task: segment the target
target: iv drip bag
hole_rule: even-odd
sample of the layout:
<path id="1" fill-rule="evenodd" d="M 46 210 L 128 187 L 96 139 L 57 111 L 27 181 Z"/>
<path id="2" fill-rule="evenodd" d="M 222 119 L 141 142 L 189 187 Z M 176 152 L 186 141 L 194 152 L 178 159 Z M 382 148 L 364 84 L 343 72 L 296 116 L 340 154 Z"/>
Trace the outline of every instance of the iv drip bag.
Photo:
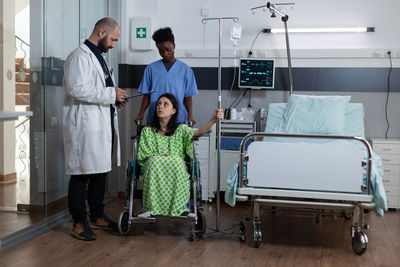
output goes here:
<path id="1" fill-rule="evenodd" d="M 240 23 L 236 22 L 231 26 L 231 38 L 230 38 L 233 43 L 234 46 L 237 47 L 239 42 L 241 38 L 241 34 L 242 28 Z"/>

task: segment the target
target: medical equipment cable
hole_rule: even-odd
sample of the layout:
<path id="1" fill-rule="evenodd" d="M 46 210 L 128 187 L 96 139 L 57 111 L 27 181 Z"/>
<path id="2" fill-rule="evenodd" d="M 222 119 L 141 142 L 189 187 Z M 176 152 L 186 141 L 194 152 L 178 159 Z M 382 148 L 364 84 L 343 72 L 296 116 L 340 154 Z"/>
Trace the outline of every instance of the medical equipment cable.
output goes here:
<path id="1" fill-rule="evenodd" d="M 390 66 L 387 78 L 387 90 L 385 108 L 385 116 L 387 124 L 387 126 L 385 134 L 385 139 L 389 138 L 388 137 L 388 132 L 390 127 L 390 123 L 388 117 L 388 106 L 390 90 L 390 78 L 392 70 L 392 65 L 391 50 L 387 51 L 387 55 L 389 56 Z"/>
<path id="2" fill-rule="evenodd" d="M 258 32 L 258 33 L 254 39 L 250 48 L 249 53 L 248 51 L 248 56 L 251 57 L 253 53 L 252 51 L 253 45 L 254 47 L 255 42 L 261 33 L 267 33 L 267 29 L 262 29 L 262 30 Z"/>
<path id="3" fill-rule="evenodd" d="M 235 104 L 236 106 L 236 102 L 239 101 L 238 104 L 246 94 L 248 90 L 247 87 L 246 89 L 241 91 L 241 93 L 232 103 L 228 108 L 229 109 L 233 107 Z"/>
<path id="4" fill-rule="evenodd" d="M 236 77 L 236 67 L 237 69 L 236 62 L 236 58 L 234 59 L 235 61 L 234 72 L 232 81 L 229 93 L 228 95 L 228 99 L 226 107 L 228 110 L 230 107 L 230 102 L 231 92 L 232 92 Z"/>
<path id="5" fill-rule="evenodd" d="M 251 105 L 251 93 L 252 93 L 251 89 L 249 89 L 250 93 L 249 94 L 249 99 L 248 108 L 249 108 L 253 107 Z"/>
<path id="6" fill-rule="evenodd" d="M 221 233 L 230 235 L 237 234 L 234 230 L 236 228 L 241 224 L 239 221 L 238 223 L 234 223 L 229 227 L 222 230 L 217 231 L 216 229 L 211 228 L 207 227 L 206 230 L 210 230 L 212 232 L 210 232 L 204 233 L 208 235 L 209 235 L 217 233 Z"/>

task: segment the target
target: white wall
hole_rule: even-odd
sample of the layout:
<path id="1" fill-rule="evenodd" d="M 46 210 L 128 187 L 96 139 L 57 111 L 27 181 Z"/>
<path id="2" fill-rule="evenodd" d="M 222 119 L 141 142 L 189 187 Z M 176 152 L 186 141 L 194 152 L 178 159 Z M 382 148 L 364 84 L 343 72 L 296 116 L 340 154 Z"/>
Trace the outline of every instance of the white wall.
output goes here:
<path id="1" fill-rule="evenodd" d="M 29 44 L 30 42 L 30 37 L 29 33 L 30 29 L 30 25 L 29 23 L 30 19 L 29 0 L 26 7 L 21 7 L 19 12 L 15 15 L 15 35 L 22 39 L 25 42 Z M 16 58 L 24 58 L 25 56 L 25 62 L 26 68 L 30 68 L 30 63 L 28 59 L 29 57 L 30 52 L 30 48 L 25 44 L 23 44 L 21 49 L 21 42 L 16 40 Z M 18 2 L 20 5 L 28 1 L 16 1 L 16 6 Z"/>
<path id="2" fill-rule="evenodd" d="M 312 33 L 290 34 L 290 41 L 294 67 L 325 66 L 342 67 L 369 66 L 384 67 L 388 66 L 386 50 L 391 49 L 394 57 L 400 57 L 400 36 L 397 32 L 397 12 L 400 8 L 400 2 L 396 0 L 385 0 L 380 2 L 369 0 L 335 1 L 300 0 L 288 2 L 295 2 L 294 6 L 282 6 L 281 11 L 289 15 L 288 28 L 311 27 L 345 27 L 364 26 L 375 27 L 376 33 Z M 172 27 L 176 40 L 176 55 L 192 66 L 215 66 L 216 61 L 209 59 L 217 57 L 218 35 L 218 22 L 210 21 L 204 26 L 201 22 L 201 8 L 208 8 L 210 12 L 210 17 L 233 16 L 239 17 L 243 30 L 238 52 L 245 57 L 257 33 L 264 28 L 278 27 L 283 28 L 283 23 L 278 17 L 271 18 L 268 11 L 264 13 L 261 8 L 252 14 L 250 8 L 266 4 L 266 1 L 256 0 L 250 1 L 232 0 L 228 1 L 218 0 L 197 1 L 193 0 L 170 0 L 158 1 L 122 0 L 122 16 L 125 20 L 121 24 L 126 26 L 126 30 L 121 37 L 121 63 L 134 64 L 147 64 L 159 58 L 157 51 L 143 52 L 134 51 L 129 49 L 129 19 L 138 16 L 148 16 L 152 18 L 153 29 L 168 26 Z M 279 66 L 287 66 L 286 60 L 285 41 L 283 34 L 261 34 L 253 47 L 254 55 L 284 59 L 277 62 Z M 223 21 L 222 55 L 227 58 L 233 58 L 232 45 L 229 38 L 231 21 Z M 224 60 L 223 66 L 233 66 L 233 60 Z M 398 66 L 400 62 L 396 59 L 393 65 Z M 274 1 L 278 3 L 288 1 Z M 187 56 L 190 51 L 191 57 Z"/>
<path id="3" fill-rule="evenodd" d="M 290 34 L 290 41 L 293 67 L 378 67 L 387 68 L 390 64 L 386 54 L 387 48 L 392 51 L 394 67 L 400 67 L 400 35 L 397 28 L 398 24 L 397 13 L 400 8 L 400 1 L 394 0 L 373 1 L 369 0 L 336 1 L 306 0 L 278 0 L 273 3 L 295 2 L 295 7 L 283 7 L 281 11 L 289 15 L 288 28 L 311 27 L 339 27 L 362 26 L 375 27 L 376 33 Z M 160 58 L 154 46 L 152 51 L 143 52 L 131 50 L 129 42 L 130 36 L 130 19 L 134 17 L 151 17 L 153 30 L 167 26 L 172 28 L 176 41 L 176 56 L 193 67 L 218 67 L 218 23 L 212 20 L 205 25 L 201 23 L 201 8 L 209 8 L 211 17 L 230 16 L 238 16 L 242 25 L 242 39 L 239 45 L 239 53 L 245 57 L 257 33 L 264 28 L 283 27 L 283 22 L 278 18 L 273 18 L 259 9 L 253 16 L 250 8 L 267 4 L 265 0 L 204 0 L 200 1 L 192 0 L 121 0 L 121 15 L 120 64 L 144 65 Z M 352 102 L 363 103 L 366 111 L 365 127 L 367 137 L 384 137 L 386 129 L 385 112 L 386 93 L 378 92 L 298 92 L 297 93 L 327 95 L 325 94 L 352 95 Z M 275 58 L 278 67 L 287 67 L 287 62 L 284 35 L 261 34 L 253 46 L 254 57 L 262 57 Z M 129 136 L 137 131 L 133 121 L 139 111 L 140 99 L 134 99 L 120 112 L 123 123 L 121 141 L 123 149 L 123 163 L 128 158 L 131 152 Z M 207 121 L 217 105 L 217 91 L 216 86 L 207 90 L 200 90 L 198 95 L 193 98 L 195 118 L 200 125 Z M 256 108 L 267 107 L 269 103 L 287 102 L 288 91 L 253 91 L 251 105 Z M 400 138 L 400 127 L 397 116 L 400 112 L 397 103 L 400 103 L 400 93 L 391 93 L 388 107 L 391 126 L 388 134 L 388 138 Z M 223 25 L 222 52 L 223 57 L 222 66 L 234 66 L 233 47 L 229 37 L 231 22 L 225 21 Z M 224 90 L 222 94 L 222 104 L 226 107 L 229 92 Z M 239 107 L 246 107 L 248 103 L 248 96 L 240 102 Z M 232 91 L 231 102 L 238 96 L 239 91 Z M 120 179 L 120 190 L 124 191 L 124 179 Z M 129 94 L 135 93 L 137 89 L 127 88 Z M 386 88 L 386 81 L 382 81 L 382 87 Z M 296 91 L 296 80 L 293 85 Z"/>

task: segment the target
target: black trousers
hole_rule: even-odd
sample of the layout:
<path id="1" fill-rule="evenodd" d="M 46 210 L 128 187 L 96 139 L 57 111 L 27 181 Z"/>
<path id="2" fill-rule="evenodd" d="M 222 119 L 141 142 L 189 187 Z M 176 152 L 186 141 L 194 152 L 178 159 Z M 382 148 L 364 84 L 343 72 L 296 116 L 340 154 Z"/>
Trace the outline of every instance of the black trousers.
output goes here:
<path id="1" fill-rule="evenodd" d="M 87 191 L 87 196 L 90 214 L 90 219 L 95 222 L 97 218 L 104 218 L 104 206 L 103 202 L 104 198 L 106 183 L 107 173 L 97 173 L 99 174 L 77 175 L 72 175 L 69 183 L 68 196 L 68 205 L 69 211 L 73 218 L 74 224 L 88 221 L 87 220 L 86 201 L 86 193 Z"/>

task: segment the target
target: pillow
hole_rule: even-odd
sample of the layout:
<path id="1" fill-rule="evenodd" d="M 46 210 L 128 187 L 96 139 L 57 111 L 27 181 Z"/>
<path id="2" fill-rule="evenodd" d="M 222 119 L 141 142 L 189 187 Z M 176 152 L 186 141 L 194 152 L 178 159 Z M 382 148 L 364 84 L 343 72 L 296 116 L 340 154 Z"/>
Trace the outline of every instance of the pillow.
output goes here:
<path id="1" fill-rule="evenodd" d="M 282 132 L 288 133 L 311 134 L 325 134 L 342 135 L 344 134 L 345 120 L 345 114 L 347 106 L 350 100 L 351 96 L 324 96 L 302 95 L 298 95 L 292 94 L 289 99 L 284 115 L 284 122 L 282 128 Z"/>
<path id="2" fill-rule="evenodd" d="M 347 109 L 346 108 L 345 118 L 346 118 L 345 122 L 344 135 L 353 136 L 365 137 L 364 117 L 365 117 L 364 107 L 362 103 L 349 103 Z"/>

